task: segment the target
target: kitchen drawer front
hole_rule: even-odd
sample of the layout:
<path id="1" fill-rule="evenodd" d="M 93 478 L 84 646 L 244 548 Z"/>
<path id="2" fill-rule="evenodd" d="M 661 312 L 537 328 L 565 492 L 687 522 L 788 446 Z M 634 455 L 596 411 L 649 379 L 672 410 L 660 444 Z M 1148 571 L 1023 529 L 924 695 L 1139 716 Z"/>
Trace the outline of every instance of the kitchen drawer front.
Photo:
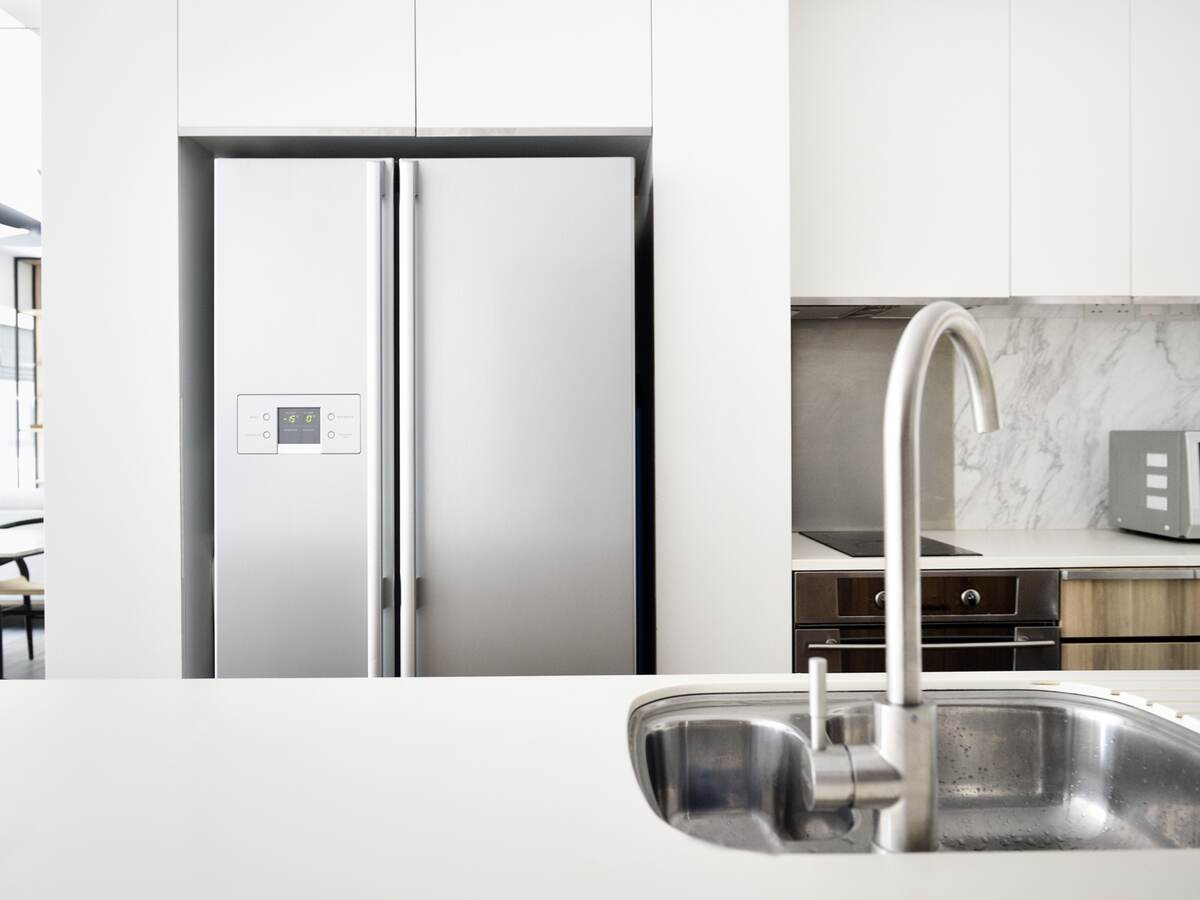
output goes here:
<path id="1" fill-rule="evenodd" d="M 1059 615 L 1059 570 L 981 570 L 926 573 L 922 578 L 922 617 L 939 621 L 1003 621 L 1016 620 L 1055 622 Z M 794 620 L 796 625 L 840 623 L 867 624 L 884 621 L 884 610 L 877 605 L 876 596 L 884 590 L 883 574 L 875 572 L 794 572 L 793 594 Z"/>
<path id="2" fill-rule="evenodd" d="M 1178 642 L 1064 643 L 1061 648 L 1062 668 L 1066 670 L 1200 669 L 1200 641 L 1194 642 Z"/>
<path id="3" fill-rule="evenodd" d="M 1062 583 L 1062 634 L 1067 638 L 1200 636 L 1200 580 L 1179 579 L 1078 580 L 1067 580 Z"/>

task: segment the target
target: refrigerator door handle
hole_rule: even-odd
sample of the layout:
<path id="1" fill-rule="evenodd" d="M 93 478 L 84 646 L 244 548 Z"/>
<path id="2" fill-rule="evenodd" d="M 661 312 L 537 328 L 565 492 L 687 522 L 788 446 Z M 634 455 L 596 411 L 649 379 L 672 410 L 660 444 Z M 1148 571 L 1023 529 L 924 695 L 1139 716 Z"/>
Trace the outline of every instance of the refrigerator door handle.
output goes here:
<path id="1" fill-rule="evenodd" d="M 398 505 L 398 585 L 397 610 L 400 620 L 400 636 L 398 674 L 405 677 L 416 675 L 416 562 L 417 558 L 416 471 L 416 286 L 415 210 L 417 162 L 409 160 L 399 160 L 397 167 L 397 344 L 398 373 L 397 382 L 398 448 L 397 471 Z"/>
<path id="2" fill-rule="evenodd" d="M 380 160 L 380 243 L 378 355 L 380 362 L 373 381 L 379 385 L 378 417 L 380 424 L 378 439 L 380 453 L 377 467 L 379 483 L 377 509 L 380 522 L 380 540 L 381 562 L 377 604 L 370 609 L 371 649 L 378 659 L 370 667 L 370 675 L 395 676 L 398 651 L 396 645 L 397 622 L 394 596 L 396 587 L 396 436 L 395 335 L 396 331 L 394 165 L 393 160 Z"/>
<path id="3" fill-rule="evenodd" d="M 375 161 L 367 170 L 369 190 L 373 189 L 377 198 L 369 218 L 368 232 L 373 236 L 369 243 L 368 271 L 374 272 L 375 288 L 368 303 L 367 326 L 369 334 L 378 335 L 373 351 L 367 354 L 367 386 L 364 442 L 368 449 L 366 502 L 368 562 L 367 569 L 366 671 L 367 677 L 377 677 L 385 673 L 382 627 L 386 602 L 386 591 L 391 562 L 387 547 L 388 529 L 384 521 L 390 508 L 385 496 L 389 481 L 385 468 L 389 451 L 387 406 L 389 394 L 383 375 L 390 357 L 386 339 L 390 293 L 389 262 L 390 215 L 387 166 L 381 161 Z"/>

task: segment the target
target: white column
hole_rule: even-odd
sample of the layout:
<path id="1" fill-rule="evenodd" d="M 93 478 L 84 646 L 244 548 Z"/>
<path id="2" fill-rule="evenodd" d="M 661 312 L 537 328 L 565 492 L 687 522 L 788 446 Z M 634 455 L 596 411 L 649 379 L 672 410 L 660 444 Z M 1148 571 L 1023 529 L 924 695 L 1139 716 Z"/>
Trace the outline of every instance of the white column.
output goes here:
<path id="1" fill-rule="evenodd" d="M 790 413 L 788 7 L 786 0 L 747 0 L 738 3 L 655 0 L 653 10 L 657 619 L 658 670 L 662 672 L 790 672 Z"/>
<path id="2" fill-rule="evenodd" d="M 181 673 L 180 375 L 178 239 L 178 153 L 176 91 L 176 4 L 160 0 L 45 1 L 43 16 L 46 397 L 47 671 L 51 677 L 178 677 Z"/>

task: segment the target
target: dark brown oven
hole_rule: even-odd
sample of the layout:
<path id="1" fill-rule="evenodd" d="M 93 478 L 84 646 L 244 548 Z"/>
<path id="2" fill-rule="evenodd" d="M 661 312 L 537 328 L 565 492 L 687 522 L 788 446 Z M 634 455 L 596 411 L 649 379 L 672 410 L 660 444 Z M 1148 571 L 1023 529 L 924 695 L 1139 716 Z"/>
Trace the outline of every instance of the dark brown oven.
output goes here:
<path id="1" fill-rule="evenodd" d="M 923 664 L 925 671 L 1056 670 L 1060 668 L 1059 613 L 1059 570 L 988 571 L 930 572 L 922 576 Z M 814 572 L 794 574 L 794 672 L 806 671 L 811 656 L 825 657 L 831 672 L 884 672 L 884 611 L 887 607 L 881 572 Z"/>

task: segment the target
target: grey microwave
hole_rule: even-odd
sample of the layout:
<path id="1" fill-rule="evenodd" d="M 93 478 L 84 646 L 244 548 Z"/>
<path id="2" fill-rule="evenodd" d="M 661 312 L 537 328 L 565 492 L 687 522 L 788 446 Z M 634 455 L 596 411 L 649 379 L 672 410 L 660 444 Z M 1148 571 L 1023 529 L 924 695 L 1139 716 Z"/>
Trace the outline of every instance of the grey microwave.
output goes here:
<path id="1" fill-rule="evenodd" d="M 1174 538 L 1200 539 L 1200 431 L 1112 431 L 1110 435 L 1110 469 L 1109 510 L 1112 524 L 1120 528 Z"/>

